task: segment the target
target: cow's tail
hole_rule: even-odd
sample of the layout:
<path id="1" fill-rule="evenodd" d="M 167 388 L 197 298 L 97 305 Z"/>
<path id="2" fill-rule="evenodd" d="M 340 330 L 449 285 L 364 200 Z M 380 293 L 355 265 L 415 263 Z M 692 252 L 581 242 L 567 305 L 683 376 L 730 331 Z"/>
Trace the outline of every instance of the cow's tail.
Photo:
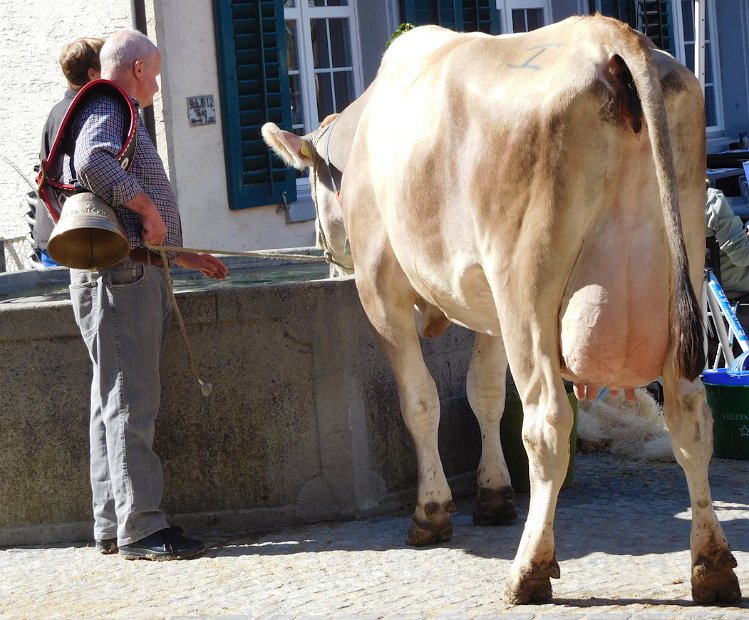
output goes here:
<path id="1" fill-rule="evenodd" d="M 609 72 L 618 73 L 618 79 L 624 88 L 619 97 L 625 100 L 620 106 L 628 110 L 634 132 L 640 131 L 639 120 L 640 105 L 643 119 L 649 130 L 653 158 L 659 187 L 666 232 L 672 260 L 674 284 L 674 298 L 670 306 L 670 320 L 672 341 L 675 345 L 674 361 L 676 376 L 692 380 L 699 376 L 705 367 L 705 358 L 701 309 L 690 280 L 688 258 L 682 229 L 674 159 L 668 129 L 664 98 L 659 77 L 647 42 L 628 27 L 617 22 L 615 26 L 625 32 L 618 32 L 616 48 L 618 52 L 610 61 Z"/>

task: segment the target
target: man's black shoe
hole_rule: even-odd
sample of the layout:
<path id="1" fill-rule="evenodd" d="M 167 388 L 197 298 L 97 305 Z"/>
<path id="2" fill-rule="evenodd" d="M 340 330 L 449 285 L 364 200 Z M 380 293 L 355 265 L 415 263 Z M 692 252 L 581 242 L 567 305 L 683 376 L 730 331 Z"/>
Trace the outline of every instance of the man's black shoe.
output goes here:
<path id="1" fill-rule="evenodd" d="M 165 528 L 129 545 L 124 545 L 119 548 L 121 555 L 129 560 L 142 559 L 160 561 L 187 559 L 197 556 L 205 550 L 202 542 L 183 536 L 181 528 Z"/>
<path id="2" fill-rule="evenodd" d="M 96 539 L 95 544 L 96 550 L 102 554 L 106 555 L 110 554 L 114 554 L 118 552 L 117 539 L 115 538 L 111 538 L 109 539 Z"/>

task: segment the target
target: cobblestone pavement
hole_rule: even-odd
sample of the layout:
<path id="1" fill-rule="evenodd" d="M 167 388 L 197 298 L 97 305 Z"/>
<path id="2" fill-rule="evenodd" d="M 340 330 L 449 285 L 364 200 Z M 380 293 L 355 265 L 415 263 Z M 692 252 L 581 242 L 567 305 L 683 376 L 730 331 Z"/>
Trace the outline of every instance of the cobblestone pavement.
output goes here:
<path id="1" fill-rule="evenodd" d="M 308 525 L 255 535 L 198 532 L 211 546 L 205 556 L 189 561 L 157 563 L 98 555 L 90 545 L 73 545 L 0 549 L 0 618 L 176 618 L 180 617 L 345 618 L 449 618 L 500 617 L 520 620 L 565 618 L 657 620 L 671 618 L 749 618 L 749 598 L 739 607 L 710 608 L 693 605 L 690 598 L 689 509 L 685 479 L 677 464 L 642 463 L 597 453 L 577 456 L 574 484 L 561 492 L 555 530 L 562 578 L 554 583 L 554 604 L 513 608 L 500 601 L 506 575 L 518 543 L 527 511 L 528 494 L 519 495 L 521 518 L 516 525 L 484 529 L 472 526 L 469 501 L 460 501 L 451 543 L 417 550 L 404 544 L 410 516 L 403 514 L 342 523 Z M 749 461 L 715 459 L 711 466 L 711 479 L 716 508 L 739 564 L 737 573 L 746 597 L 749 593 Z"/>

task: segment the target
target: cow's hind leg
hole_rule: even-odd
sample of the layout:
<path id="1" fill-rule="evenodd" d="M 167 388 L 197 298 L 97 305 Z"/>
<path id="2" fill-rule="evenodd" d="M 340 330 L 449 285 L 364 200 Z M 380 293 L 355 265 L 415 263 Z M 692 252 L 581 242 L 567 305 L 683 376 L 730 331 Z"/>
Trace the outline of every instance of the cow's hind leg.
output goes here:
<path id="1" fill-rule="evenodd" d="M 505 601 L 512 604 L 534 604 L 550 602 L 552 596 L 551 578 L 560 578 L 560 569 L 556 558 L 553 528 L 557 500 L 569 463 L 569 437 L 573 421 L 573 413 L 561 379 L 549 375 L 521 388 L 524 418 L 523 425 L 523 440 L 529 460 L 530 500 L 527 519 L 517 553 L 510 569 L 504 594 Z M 514 372 L 516 382 L 522 373 Z"/>
<path id="2" fill-rule="evenodd" d="M 525 315 L 511 314 L 510 307 L 534 308 L 533 304 L 525 299 L 511 304 L 512 299 L 506 294 L 501 300 L 510 299 L 505 315 L 513 317 L 513 329 L 503 331 L 508 360 L 523 406 L 522 436 L 529 463 L 530 499 L 527 518 L 517 552 L 509 571 L 503 598 L 510 604 L 529 604 L 550 602 L 552 595 L 551 579 L 560 577 L 560 569 L 556 558 L 554 535 L 554 517 L 559 493 L 568 468 L 570 453 L 570 437 L 574 416 L 561 376 L 558 361 L 557 331 L 548 327 L 549 320 L 527 310 Z"/>
<path id="3" fill-rule="evenodd" d="M 418 498 L 407 540 L 408 544 L 422 546 L 450 539 L 453 530 L 450 514 L 456 510 L 438 452 L 438 433 L 440 406 L 436 385 L 424 362 L 414 319 L 413 308 L 416 296 L 407 279 L 394 258 L 387 242 L 383 252 L 386 258 L 376 264 L 363 266 L 357 263 L 356 280 L 363 307 L 376 332 L 382 349 L 388 358 L 397 383 L 402 417 L 413 441 L 418 465 Z M 379 256 L 379 252 L 369 254 Z M 358 249 L 361 244 L 353 246 Z"/>
<path id="4" fill-rule="evenodd" d="M 436 385 L 424 362 L 413 319 L 412 312 L 388 313 L 388 328 L 385 334 L 380 333 L 380 340 L 389 359 L 397 382 L 402 416 L 415 446 L 418 468 L 418 499 L 407 538 L 407 543 L 416 547 L 449 540 L 453 530 L 450 513 L 456 511 L 442 465 L 438 449 L 438 433 L 440 406 Z"/>
<path id="5" fill-rule="evenodd" d="M 500 441 L 500 423 L 504 408 L 506 381 L 507 360 L 503 344 L 500 338 L 476 332 L 473 352 L 467 378 L 467 393 L 469 402 L 480 426 L 482 441 L 482 451 L 477 473 L 478 492 L 473 520 L 475 525 L 500 525 L 514 522 L 518 515 L 514 500 L 515 495 L 510 480 Z"/>
<path id="6" fill-rule="evenodd" d="M 667 371 L 664 375 L 664 414 L 671 436 L 674 455 L 685 472 L 691 500 L 692 518 L 690 543 L 692 560 L 691 582 L 693 601 L 703 604 L 734 604 L 740 601 L 741 593 L 737 578 L 733 570 L 736 563 L 713 508 L 708 479 L 708 466 L 712 452 L 712 415 L 705 401 L 704 385 L 698 380 L 691 382 L 681 379 L 676 379 Z"/>

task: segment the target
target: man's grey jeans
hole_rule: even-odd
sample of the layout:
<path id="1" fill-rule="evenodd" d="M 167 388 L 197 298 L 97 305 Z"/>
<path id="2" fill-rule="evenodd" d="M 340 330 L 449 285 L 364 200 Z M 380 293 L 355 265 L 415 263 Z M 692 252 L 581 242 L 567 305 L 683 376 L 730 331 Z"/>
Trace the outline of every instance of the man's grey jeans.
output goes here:
<path id="1" fill-rule="evenodd" d="M 160 508 L 163 485 L 163 475 L 159 458 L 152 449 L 156 419 L 160 404 L 160 357 L 166 341 L 173 306 L 165 274 L 161 268 L 131 261 L 129 258 L 113 267 L 97 271 L 71 270 L 70 292 L 76 319 L 93 364 L 90 411 L 90 474 L 93 497 L 94 535 L 96 539 L 117 538 L 119 546 L 130 544 L 168 526 L 164 512 Z"/>

